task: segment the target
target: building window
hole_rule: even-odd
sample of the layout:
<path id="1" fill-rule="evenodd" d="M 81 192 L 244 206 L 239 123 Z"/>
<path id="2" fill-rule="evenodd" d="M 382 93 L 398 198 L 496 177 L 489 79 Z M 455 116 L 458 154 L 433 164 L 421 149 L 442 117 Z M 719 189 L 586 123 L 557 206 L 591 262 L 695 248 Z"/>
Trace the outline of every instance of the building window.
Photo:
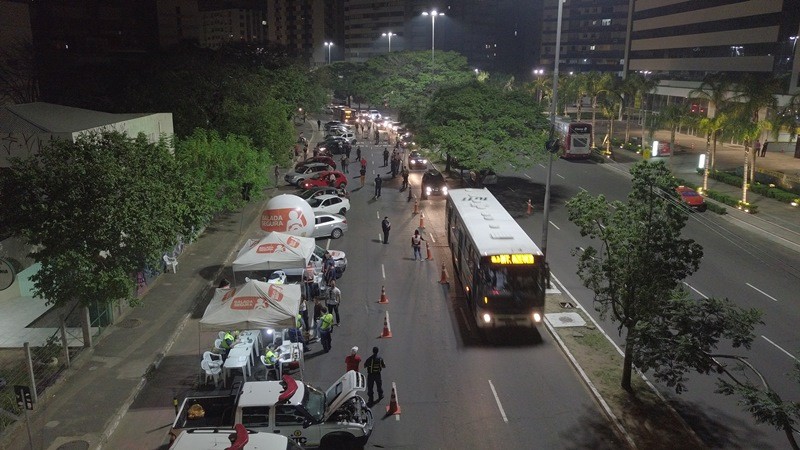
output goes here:
<path id="1" fill-rule="evenodd" d="M 604 26 L 610 26 L 612 21 L 612 19 L 602 19 L 601 23 L 603 27 Z"/>

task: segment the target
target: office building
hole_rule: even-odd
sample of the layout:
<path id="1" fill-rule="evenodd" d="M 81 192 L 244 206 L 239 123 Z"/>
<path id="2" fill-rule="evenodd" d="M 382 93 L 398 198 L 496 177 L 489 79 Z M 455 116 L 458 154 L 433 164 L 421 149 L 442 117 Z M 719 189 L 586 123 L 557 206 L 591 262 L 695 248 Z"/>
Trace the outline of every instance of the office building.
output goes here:
<path id="1" fill-rule="evenodd" d="M 343 14 L 343 0 L 267 0 L 266 17 L 266 23 L 267 41 L 285 46 L 289 52 L 309 58 L 310 62 L 315 65 L 325 64 L 328 60 L 329 49 L 332 61 L 341 60 L 344 51 Z M 325 42 L 332 42 L 333 46 L 329 48 L 325 46 Z"/>

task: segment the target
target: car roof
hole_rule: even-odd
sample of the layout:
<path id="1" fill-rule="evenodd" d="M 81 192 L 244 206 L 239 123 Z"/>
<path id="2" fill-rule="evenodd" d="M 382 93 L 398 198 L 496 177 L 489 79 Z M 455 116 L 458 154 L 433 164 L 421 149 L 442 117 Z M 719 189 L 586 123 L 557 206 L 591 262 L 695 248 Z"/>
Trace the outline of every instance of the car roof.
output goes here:
<path id="1" fill-rule="evenodd" d="M 315 198 L 320 201 L 325 200 L 331 198 L 342 198 L 338 196 L 330 194 L 326 194 L 315 197 Z"/>
<path id="2" fill-rule="evenodd" d="M 238 404 L 239 407 L 266 406 L 273 406 L 278 400 L 280 395 L 284 388 L 282 387 L 280 382 L 274 381 L 264 381 L 262 382 L 247 382 L 243 385 Z M 297 382 L 297 390 L 289 400 L 289 403 L 296 405 L 302 401 L 305 390 L 303 383 Z"/>
<path id="3" fill-rule="evenodd" d="M 319 167 L 328 166 L 328 164 L 323 162 L 309 162 L 311 163 L 306 163 L 301 166 L 303 167 Z"/>
<path id="4" fill-rule="evenodd" d="M 425 175 L 432 175 L 434 176 L 441 175 L 441 172 L 440 172 L 434 168 L 430 168 L 426 171 Z"/>

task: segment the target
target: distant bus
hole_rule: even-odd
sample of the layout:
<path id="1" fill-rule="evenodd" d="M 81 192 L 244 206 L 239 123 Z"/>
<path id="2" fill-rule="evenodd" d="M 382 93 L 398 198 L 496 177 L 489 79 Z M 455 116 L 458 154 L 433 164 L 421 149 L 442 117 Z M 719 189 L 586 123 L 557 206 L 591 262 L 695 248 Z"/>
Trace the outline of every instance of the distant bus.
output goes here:
<path id="1" fill-rule="evenodd" d="M 352 108 L 342 107 L 340 111 L 340 121 L 343 123 L 353 123 L 355 118 L 355 112 Z"/>
<path id="2" fill-rule="evenodd" d="M 449 191 L 446 207 L 446 216 L 448 231 L 448 243 L 452 254 L 455 271 L 461 282 L 469 305 L 479 328 L 522 327 L 534 327 L 543 320 L 546 283 L 544 261 L 541 251 L 493 195 L 485 189 L 457 189 Z"/>
<path id="3" fill-rule="evenodd" d="M 592 147 L 592 124 L 581 122 L 571 122 L 569 117 L 556 117 L 555 122 L 555 128 L 556 134 L 560 141 L 561 147 L 559 155 L 566 159 L 585 159 L 590 156 Z"/>

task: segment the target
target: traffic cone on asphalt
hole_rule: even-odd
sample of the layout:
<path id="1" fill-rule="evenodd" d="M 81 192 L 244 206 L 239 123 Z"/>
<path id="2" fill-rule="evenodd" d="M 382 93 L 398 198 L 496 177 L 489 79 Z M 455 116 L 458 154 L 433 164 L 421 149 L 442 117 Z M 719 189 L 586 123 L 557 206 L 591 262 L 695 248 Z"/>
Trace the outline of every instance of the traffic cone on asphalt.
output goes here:
<path id="1" fill-rule="evenodd" d="M 531 215 L 532 213 L 532 204 L 530 199 L 528 199 L 526 205 L 527 203 L 527 209 L 526 213 L 527 215 Z"/>
<path id="2" fill-rule="evenodd" d="M 390 398 L 390 402 L 386 409 L 387 409 L 386 416 L 395 415 L 401 414 L 401 409 L 398 402 L 397 398 L 396 389 L 396 385 L 394 381 L 392 384 L 392 389 Z"/>
<path id="3" fill-rule="evenodd" d="M 389 316 L 388 311 L 386 311 L 384 321 L 384 325 L 382 333 L 379 337 L 380 338 L 391 338 L 392 334 L 390 329 Z"/>
<path id="4" fill-rule="evenodd" d="M 381 291 L 380 299 L 378 303 L 383 304 L 388 304 L 389 302 L 388 298 L 386 295 L 384 286 L 382 286 Z"/>
<path id="5" fill-rule="evenodd" d="M 426 259 L 428 260 L 432 260 L 433 259 L 431 250 L 427 241 L 426 242 L 426 249 L 427 255 Z"/>
<path id="6" fill-rule="evenodd" d="M 417 199 L 415 199 L 413 214 L 414 215 L 418 214 L 419 212 L 419 200 Z"/>
<path id="7" fill-rule="evenodd" d="M 448 280 L 447 279 L 447 273 L 444 262 L 443 264 L 442 262 L 441 276 L 440 280 L 440 284 L 449 284 Z"/>
<path id="8" fill-rule="evenodd" d="M 424 221 L 424 214 L 423 212 L 420 216 L 419 228 L 425 228 Z"/>

